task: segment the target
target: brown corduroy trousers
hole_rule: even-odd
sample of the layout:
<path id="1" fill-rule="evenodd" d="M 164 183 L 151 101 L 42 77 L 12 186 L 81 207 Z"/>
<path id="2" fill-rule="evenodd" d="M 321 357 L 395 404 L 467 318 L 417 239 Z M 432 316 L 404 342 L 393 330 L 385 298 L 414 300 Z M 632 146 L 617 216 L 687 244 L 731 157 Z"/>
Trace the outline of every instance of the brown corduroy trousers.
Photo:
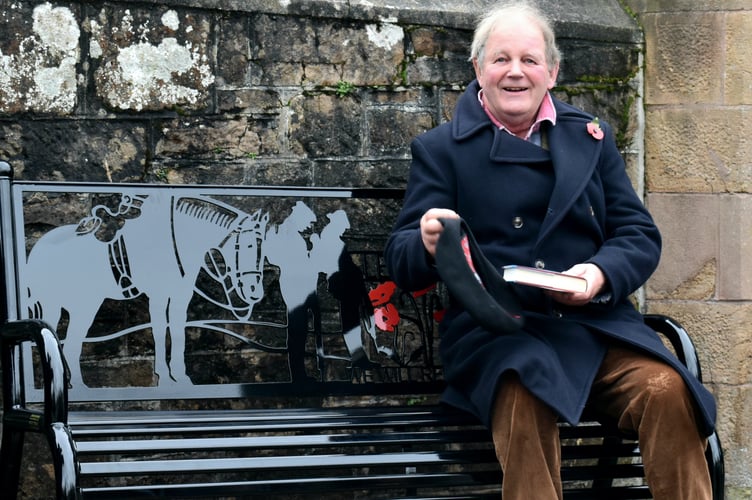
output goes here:
<path id="1" fill-rule="evenodd" d="M 665 363 L 638 352 L 619 347 L 610 347 L 594 382 L 588 405 L 616 421 L 620 429 L 637 435 L 645 469 L 646 479 L 655 500 L 708 500 L 712 499 L 710 478 L 704 453 L 707 442 L 699 433 L 692 399 L 681 376 Z M 514 373 L 503 376 L 497 393 L 492 420 L 492 431 L 496 454 L 503 470 L 502 499 L 507 500 L 562 500 L 562 485 L 560 475 L 561 454 L 556 414 L 526 389 Z"/>

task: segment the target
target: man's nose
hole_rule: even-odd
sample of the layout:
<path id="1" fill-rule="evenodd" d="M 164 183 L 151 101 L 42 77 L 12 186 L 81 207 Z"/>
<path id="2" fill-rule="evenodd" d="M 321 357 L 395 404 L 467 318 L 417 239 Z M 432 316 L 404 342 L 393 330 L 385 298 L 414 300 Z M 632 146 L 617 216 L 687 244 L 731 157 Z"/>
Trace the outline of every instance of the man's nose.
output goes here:
<path id="1" fill-rule="evenodd" d="M 513 59 L 511 61 L 509 73 L 513 75 L 521 75 L 523 74 L 522 69 L 522 64 L 521 60 Z"/>

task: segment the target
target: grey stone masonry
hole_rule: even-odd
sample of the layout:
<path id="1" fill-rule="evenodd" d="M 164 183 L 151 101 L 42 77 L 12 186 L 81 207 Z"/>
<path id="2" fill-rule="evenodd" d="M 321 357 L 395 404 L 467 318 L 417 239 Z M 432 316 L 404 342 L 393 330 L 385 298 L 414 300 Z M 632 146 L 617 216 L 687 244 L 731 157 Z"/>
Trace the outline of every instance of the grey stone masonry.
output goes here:
<path id="1" fill-rule="evenodd" d="M 409 161 L 409 139 L 449 118 L 456 98 L 473 76 L 467 57 L 475 18 L 493 2 L 408 0 L 400 2 L 342 1 L 194 0 L 165 0 L 150 2 L 0 2 L 0 158 L 12 162 L 20 178 L 131 181 L 329 185 L 403 185 Z M 636 87 L 642 36 L 633 19 L 614 1 L 549 2 L 565 57 L 557 94 L 609 120 L 617 128 L 625 154 L 630 154 L 639 111 Z M 629 167 L 637 173 L 639 165 L 632 159 Z"/>

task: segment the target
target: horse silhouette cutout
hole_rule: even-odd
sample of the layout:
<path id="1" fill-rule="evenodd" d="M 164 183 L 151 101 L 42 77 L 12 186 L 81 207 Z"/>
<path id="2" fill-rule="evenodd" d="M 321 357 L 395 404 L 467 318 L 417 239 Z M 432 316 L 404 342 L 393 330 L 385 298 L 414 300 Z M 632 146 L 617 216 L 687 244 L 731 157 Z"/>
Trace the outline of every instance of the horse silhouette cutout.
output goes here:
<path id="1" fill-rule="evenodd" d="M 148 299 L 150 324 L 154 345 L 154 371 L 159 386 L 192 383 L 186 373 L 185 358 L 187 311 L 189 303 L 196 292 L 196 280 L 202 268 L 225 288 L 228 308 L 240 319 L 249 319 L 254 305 L 263 298 L 264 239 L 269 216 L 259 210 L 251 214 L 209 197 L 179 197 L 156 191 L 144 196 L 121 195 L 121 201 L 116 211 L 99 204 L 77 225 L 60 226 L 43 235 L 28 254 L 26 270 L 32 317 L 41 317 L 54 328 L 58 327 L 63 310 L 68 311 L 69 319 L 63 346 L 70 370 L 72 387 L 85 387 L 80 364 L 82 348 L 96 315 L 105 299 L 126 300 L 145 295 Z M 230 295 L 240 300 L 243 305 L 230 307 Z M 111 334 L 108 338 L 124 335 L 134 329 Z"/>

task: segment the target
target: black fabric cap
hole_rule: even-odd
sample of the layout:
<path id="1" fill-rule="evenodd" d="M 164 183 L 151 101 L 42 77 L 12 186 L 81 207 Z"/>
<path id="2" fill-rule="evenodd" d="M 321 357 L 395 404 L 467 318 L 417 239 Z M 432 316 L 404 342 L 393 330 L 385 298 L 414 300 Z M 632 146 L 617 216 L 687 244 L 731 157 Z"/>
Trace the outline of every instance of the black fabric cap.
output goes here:
<path id="1" fill-rule="evenodd" d="M 437 243 L 435 259 L 438 272 L 452 295 L 482 327 L 491 332 L 500 334 L 513 332 L 525 325 L 521 307 L 511 288 L 492 264 L 482 253 L 466 222 L 460 218 L 440 218 L 444 228 Z M 463 241 L 466 237 L 471 263 L 463 250 Z"/>

